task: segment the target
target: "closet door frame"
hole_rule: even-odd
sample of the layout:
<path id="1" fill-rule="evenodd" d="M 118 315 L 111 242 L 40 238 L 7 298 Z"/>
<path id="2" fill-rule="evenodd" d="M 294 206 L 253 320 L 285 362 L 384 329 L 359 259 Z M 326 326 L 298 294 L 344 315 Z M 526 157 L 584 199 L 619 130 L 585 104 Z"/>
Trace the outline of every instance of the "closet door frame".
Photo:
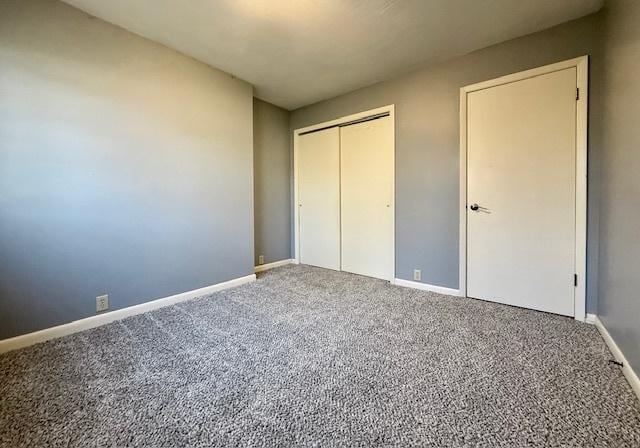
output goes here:
<path id="1" fill-rule="evenodd" d="M 392 243 L 390 256 L 391 264 L 393 267 L 392 278 L 395 278 L 395 216 L 396 212 L 395 205 L 395 106 L 393 104 L 345 116 L 332 120 L 293 130 L 294 159 L 293 157 L 294 207 L 294 236 L 295 256 L 294 261 L 297 265 L 300 261 L 300 249 L 299 244 L 300 230 L 299 209 L 300 205 L 298 193 L 299 188 L 298 181 L 298 163 L 299 159 L 298 155 L 300 135 L 313 131 L 317 131 L 326 128 L 340 126 L 350 122 L 355 121 L 382 114 L 388 114 L 392 124 L 391 128 L 393 144 L 393 166 L 391 167 L 393 180 L 392 184 L 391 207 L 393 211 L 392 215 L 391 238 Z"/>

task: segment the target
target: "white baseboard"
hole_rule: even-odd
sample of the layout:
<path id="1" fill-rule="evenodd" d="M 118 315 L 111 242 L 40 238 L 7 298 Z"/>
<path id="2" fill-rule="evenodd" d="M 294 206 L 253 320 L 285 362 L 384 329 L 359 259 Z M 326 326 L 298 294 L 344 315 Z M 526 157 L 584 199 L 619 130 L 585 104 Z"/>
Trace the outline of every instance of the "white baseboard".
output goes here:
<path id="1" fill-rule="evenodd" d="M 189 300 L 216 292 L 245 284 L 256 280 L 255 273 L 247 276 L 234 279 L 213 285 L 155 300 L 89 317 L 61 325 L 14 337 L 0 341 L 0 354 L 46 341 L 104 325 L 128 317 Z"/>
<path id="2" fill-rule="evenodd" d="M 260 272 L 286 265 L 295 263 L 295 259 L 284 259 L 286 260 L 282 260 L 265 264 L 255 266 L 255 273 Z"/>
<path id="3" fill-rule="evenodd" d="M 597 316 L 594 314 L 586 314 L 584 323 L 585 322 L 586 323 L 595 325 L 596 323 Z"/>
<path id="4" fill-rule="evenodd" d="M 599 331 L 617 362 L 623 363 L 622 372 L 638 398 L 640 401 L 640 379 L 629 363 L 626 358 L 601 321 L 597 316 L 594 316 L 594 321 L 595 325 Z"/>
<path id="5" fill-rule="evenodd" d="M 456 289 L 433 285 L 428 284 L 419 282 L 406 280 L 397 278 L 394 278 L 390 283 L 398 286 L 411 288 L 416 289 L 429 291 L 452 296 L 461 296 L 460 291 Z"/>

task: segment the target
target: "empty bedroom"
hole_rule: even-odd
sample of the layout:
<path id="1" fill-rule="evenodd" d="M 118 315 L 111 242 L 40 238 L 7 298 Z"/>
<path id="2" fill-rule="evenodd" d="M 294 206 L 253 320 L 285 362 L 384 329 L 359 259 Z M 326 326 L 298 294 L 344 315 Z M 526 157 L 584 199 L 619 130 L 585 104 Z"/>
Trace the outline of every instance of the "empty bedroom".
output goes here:
<path id="1" fill-rule="evenodd" d="M 3 0 L 0 4 L 0 447 L 640 447 L 640 76 L 640 2 L 632 0 L 192 0 Z"/>

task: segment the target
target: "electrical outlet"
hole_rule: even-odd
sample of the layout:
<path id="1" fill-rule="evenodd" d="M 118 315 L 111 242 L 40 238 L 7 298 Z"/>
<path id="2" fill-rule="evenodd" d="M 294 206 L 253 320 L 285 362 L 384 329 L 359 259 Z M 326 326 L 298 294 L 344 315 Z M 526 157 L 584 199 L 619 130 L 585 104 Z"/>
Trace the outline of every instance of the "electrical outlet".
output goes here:
<path id="1" fill-rule="evenodd" d="M 96 312 L 100 312 L 107 311 L 109 307 L 109 299 L 108 295 L 103 295 L 96 297 Z"/>
<path id="2" fill-rule="evenodd" d="M 413 272 L 413 280 L 416 281 L 420 281 L 421 279 L 421 270 L 417 269 L 416 268 Z"/>
<path id="3" fill-rule="evenodd" d="M 258 263 L 259 265 L 263 265 L 264 263 L 264 255 L 259 255 L 258 258 Z"/>

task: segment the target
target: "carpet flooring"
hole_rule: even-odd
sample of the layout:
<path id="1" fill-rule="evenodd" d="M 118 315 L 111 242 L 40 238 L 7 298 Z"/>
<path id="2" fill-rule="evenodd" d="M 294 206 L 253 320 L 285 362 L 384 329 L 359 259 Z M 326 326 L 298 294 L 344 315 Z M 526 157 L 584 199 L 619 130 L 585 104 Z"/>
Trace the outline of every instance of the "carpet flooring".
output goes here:
<path id="1" fill-rule="evenodd" d="M 481 301 L 451 297 L 393 286 L 370 278 L 302 266 L 289 266 L 262 273 L 256 282 L 0 356 L 0 447 L 153 447 L 284 446 L 583 447 L 640 447 L 640 406 L 607 349 L 594 326 L 578 323 L 571 319 Z"/>

